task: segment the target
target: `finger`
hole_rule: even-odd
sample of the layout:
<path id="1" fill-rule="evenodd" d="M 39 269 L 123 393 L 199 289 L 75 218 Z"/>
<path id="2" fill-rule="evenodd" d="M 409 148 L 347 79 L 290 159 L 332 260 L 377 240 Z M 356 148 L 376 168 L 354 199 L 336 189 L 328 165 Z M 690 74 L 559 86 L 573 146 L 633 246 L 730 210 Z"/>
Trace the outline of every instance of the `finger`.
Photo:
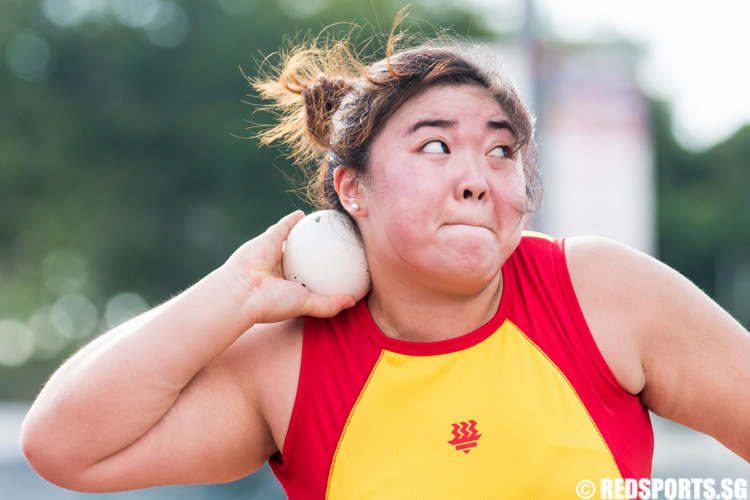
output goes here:
<path id="1" fill-rule="evenodd" d="M 285 216 L 274 225 L 288 234 L 291 230 L 305 215 L 302 210 L 297 210 Z"/>
<path id="2" fill-rule="evenodd" d="M 275 244 L 280 245 L 287 237 L 289 233 L 296 223 L 306 216 L 302 210 L 298 210 L 285 216 L 266 230 L 266 233 L 272 240 Z"/>
<path id="3" fill-rule="evenodd" d="M 311 316 L 323 318 L 332 317 L 343 310 L 354 306 L 356 302 L 353 297 L 346 295 L 325 296 L 313 293 L 310 293 L 307 298 L 303 307 L 302 316 Z"/>

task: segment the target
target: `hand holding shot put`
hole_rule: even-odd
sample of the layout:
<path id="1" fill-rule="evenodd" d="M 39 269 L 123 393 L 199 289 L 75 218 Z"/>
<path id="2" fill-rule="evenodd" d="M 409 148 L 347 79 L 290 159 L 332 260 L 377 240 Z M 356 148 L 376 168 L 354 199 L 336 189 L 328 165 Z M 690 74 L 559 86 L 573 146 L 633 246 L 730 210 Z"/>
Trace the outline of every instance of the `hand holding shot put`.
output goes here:
<path id="1" fill-rule="evenodd" d="M 371 283 L 366 255 L 353 222 L 336 210 L 321 210 L 308 215 L 296 224 L 285 241 L 282 268 L 285 278 L 299 283 L 313 292 L 329 296 L 340 294 L 350 295 L 357 301 L 363 298 L 370 289 Z"/>
<path id="2" fill-rule="evenodd" d="M 525 218 L 540 206 L 541 186 L 534 155 L 534 117 L 490 49 L 447 38 L 401 47 L 402 39 L 391 36 L 384 59 L 365 64 L 345 40 L 307 40 L 285 52 L 279 65 L 251 82 L 280 120 L 261 136 L 262 142 L 289 145 L 298 164 L 309 167 L 310 191 L 318 210 L 333 210 L 348 230 L 341 233 L 318 212 L 311 225 L 302 224 L 302 213 L 291 214 L 239 248 L 222 266 L 171 300 L 97 338 L 60 367 L 40 393 L 23 424 L 23 448 L 32 466 L 45 478 L 63 487 L 92 492 L 127 490 L 169 484 L 224 482 L 241 478 L 268 462 L 290 498 L 573 498 L 580 480 L 650 478 L 653 445 L 649 411 L 712 436 L 747 461 L 750 453 L 750 334 L 681 274 L 654 259 L 618 243 L 595 237 L 557 238 L 524 231 Z M 336 258 L 324 265 L 307 263 L 318 244 L 331 245 L 322 255 Z M 354 283 L 353 289 L 317 289 L 318 277 L 328 284 Z"/>
<path id="3" fill-rule="evenodd" d="M 333 316 L 345 307 L 350 307 L 365 295 L 369 288 L 369 281 L 363 284 L 361 277 L 352 276 L 352 280 L 359 279 L 357 286 L 352 288 L 347 281 L 340 279 L 329 286 L 324 276 L 318 279 L 323 282 L 322 291 L 331 293 L 322 294 L 313 288 L 301 286 L 294 280 L 284 279 L 286 272 L 283 267 L 283 246 L 296 224 L 303 220 L 303 212 L 295 212 L 285 217 L 260 236 L 243 245 L 224 265 L 239 278 L 247 288 L 247 309 L 258 315 L 252 323 L 270 323 L 301 316 L 311 316 L 326 317 Z M 322 237 L 308 230 L 307 237 L 296 243 L 302 247 L 298 252 L 318 250 L 330 255 L 338 242 L 334 235 L 325 232 Z M 302 254 L 294 263 L 299 268 L 298 273 L 305 274 L 302 269 L 310 268 L 310 272 L 332 271 L 320 268 L 330 264 L 314 255 L 312 259 Z M 366 276 L 366 260 L 355 263 L 363 267 Z M 348 262 L 339 261 L 344 268 Z M 356 245 L 356 239 L 350 243 Z"/>

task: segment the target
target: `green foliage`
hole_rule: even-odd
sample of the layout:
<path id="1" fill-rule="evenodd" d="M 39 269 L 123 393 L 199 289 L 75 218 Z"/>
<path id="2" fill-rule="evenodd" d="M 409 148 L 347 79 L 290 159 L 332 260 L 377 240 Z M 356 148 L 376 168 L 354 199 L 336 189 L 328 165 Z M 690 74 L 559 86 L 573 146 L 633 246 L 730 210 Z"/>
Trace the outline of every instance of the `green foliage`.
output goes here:
<path id="1" fill-rule="evenodd" d="M 744 127 L 724 142 L 700 153 L 688 153 L 677 144 L 670 133 L 671 129 L 667 113 L 663 106 L 657 106 L 655 114 L 655 131 L 654 138 L 658 171 L 658 244 L 661 259 L 679 270 L 715 299 L 745 325 L 750 325 L 750 312 L 747 305 L 750 300 L 750 196 L 747 189 L 750 184 L 750 125 Z"/>
<path id="2" fill-rule="evenodd" d="M 86 4 L 59 0 L 4 0 L 0 6 L 0 299 L 0 340 L 14 332 L 20 350 L 27 349 L 30 334 L 36 343 L 32 357 L 16 367 L 0 367 L 0 399 L 30 399 L 61 360 L 124 314 L 137 312 L 139 304 L 117 309 L 112 298 L 131 291 L 152 304 L 165 300 L 222 263 L 235 248 L 296 207 L 308 209 L 289 189 L 285 176 L 294 172 L 281 151 L 259 147 L 247 128 L 254 117 L 249 87 L 240 70 L 252 76 L 259 60 L 280 48 L 283 38 L 310 31 L 314 34 L 335 23 L 333 30 L 346 34 L 354 23 L 361 27 L 360 40 L 377 37 L 368 50 L 376 50 L 403 4 L 394 0 L 368 3 L 351 0 L 186 0 L 176 3 L 154 0 L 154 4 L 175 5 L 184 13 L 184 40 L 179 43 L 180 29 L 162 32 L 146 27 L 126 27 L 109 11 L 97 11 L 66 26 L 49 21 L 50 5 Z M 735 312 L 750 273 L 747 256 L 750 245 L 750 200 L 745 190 L 750 183 L 750 127 L 725 143 L 700 154 L 687 154 L 672 140 L 666 111 L 655 113 L 654 136 L 657 150 L 660 255 Z M 411 7 L 405 25 L 412 33 L 446 27 L 463 36 L 490 37 L 476 18 L 445 0 L 420 0 Z M 46 66 L 24 66 L 30 58 L 12 59 L 19 40 L 49 48 Z M 323 9 L 306 18 L 302 11 L 318 5 Z M 15 60 L 26 73 L 22 76 L 12 69 Z M 0 361 L 7 352 L 7 344 L 1 344 Z"/>
<path id="3" fill-rule="evenodd" d="M 189 0 L 173 3 L 155 0 L 150 5 L 174 6 L 183 13 L 181 29 L 161 31 L 118 21 L 113 8 L 82 13 L 73 7 L 86 2 L 4 0 L 0 11 L 0 81 L 0 322 L 0 351 L 14 341 L 22 351 L 32 333 L 38 345 L 30 359 L 15 367 L 0 367 L 0 398 L 31 399 L 56 364 L 91 337 L 107 328 L 110 299 L 121 292 L 134 292 L 151 304 L 165 300 L 222 263 L 235 248 L 296 207 L 308 209 L 290 190 L 284 173 L 293 173 L 281 151 L 259 147 L 247 128 L 254 108 L 243 103 L 250 90 L 240 70 L 251 76 L 261 58 L 279 49 L 283 38 L 310 31 L 315 34 L 330 24 L 354 22 L 361 26 L 361 37 L 387 34 L 402 3 L 384 2 L 277 0 Z M 471 15 L 434 1 L 409 8 L 409 29 L 432 29 L 429 25 L 451 27 L 460 35 L 483 35 L 471 26 Z M 46 345 L 36 329 L 39 325 L 62 331 L 63 341 Z M 35 68 L 29 50 L 46 46 L 50 52 L 45 64 Z M 94 309 L 96 324 L 80 326 L 82 313 Z M 317 4 L 325 8 L 305 18 L 302 11 Z M 25 42 L 27 51 L 12 59 L 20 40 Z M 351 27 L 344 23 L 334 29 L 346 33 Z M 135 21 L 143 12 L 129 11 Z M 116 4 L 91 1 L 90 6 Z M 25 328 L 33 318 L 35 328 Z"/>

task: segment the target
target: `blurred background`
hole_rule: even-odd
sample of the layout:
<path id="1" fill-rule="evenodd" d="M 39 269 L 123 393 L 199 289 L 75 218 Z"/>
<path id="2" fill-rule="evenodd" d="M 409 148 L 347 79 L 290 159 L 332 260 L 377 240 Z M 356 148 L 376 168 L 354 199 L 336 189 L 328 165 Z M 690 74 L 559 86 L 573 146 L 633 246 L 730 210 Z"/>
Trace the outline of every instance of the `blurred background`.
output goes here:
<path id="1" fill-rule="evenodd" d="M 388 32 L 401 1 L 301 0 L 3 0 L 0 4 L 0 499 L 92 497 L 59 489 L 34 476 L 17 447 L 20 422 L 31 400 L 60 362 L 93 337 L 189 286 L 220 264 L 234 249 L 295 208 L 310 209 L 292 192 L 287 177 L 295 172 L 281 151 L 260 147 L 252 137 L 255 99 L 241 72 L 254 76 L 259 60 L 277 50 L 286 36 L 318 31 L 334 23 L 356 23 L 363 39 Z M 631 0 L 624 2 L 529 0 L 413 0 L 404 28 L 429 33 L 441 28 L 494 46 L 537 114 L 539 156 L 545 187 L 544 207 L 530 225 L 556 236 L 595 234 L 613 237 L 657 256 L 689 277 L 748 327 L 750 315 L 750 3 L 745 0 L 715 0 L 710 4 L 672 0 Z M 656 443 L 654 477 L 750 477 L 750 467 L 707 437 L 655 418 Z M 161 488 L 96 497 L 121 499 L 284 498 L 266 467 L 247 479 L 226 485 Z M 349 24 L 333 28 L 347 33 Z"/>

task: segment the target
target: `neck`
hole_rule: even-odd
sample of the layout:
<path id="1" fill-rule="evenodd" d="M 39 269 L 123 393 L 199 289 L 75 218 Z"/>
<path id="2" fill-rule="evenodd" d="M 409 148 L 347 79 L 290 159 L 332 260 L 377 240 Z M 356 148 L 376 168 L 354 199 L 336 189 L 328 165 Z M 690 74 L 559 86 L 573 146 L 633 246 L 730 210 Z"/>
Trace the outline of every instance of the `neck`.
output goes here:
<path id="1" fill-rule="evenodd" d="M 368 298 L 368 307 L 375 322 L 387 337 L 414 342 L 431 342 L 455 338 L 471 332 L 482 326 L 494 316 L 500 303 L 503 287 L 502 273 L 498 273 L 496 277 L 479 292 L 471 295 L 455 296 L 425 293 L 421 291 L 417 293 L 408 287 L 387 290 L 374 286 Z"/>

